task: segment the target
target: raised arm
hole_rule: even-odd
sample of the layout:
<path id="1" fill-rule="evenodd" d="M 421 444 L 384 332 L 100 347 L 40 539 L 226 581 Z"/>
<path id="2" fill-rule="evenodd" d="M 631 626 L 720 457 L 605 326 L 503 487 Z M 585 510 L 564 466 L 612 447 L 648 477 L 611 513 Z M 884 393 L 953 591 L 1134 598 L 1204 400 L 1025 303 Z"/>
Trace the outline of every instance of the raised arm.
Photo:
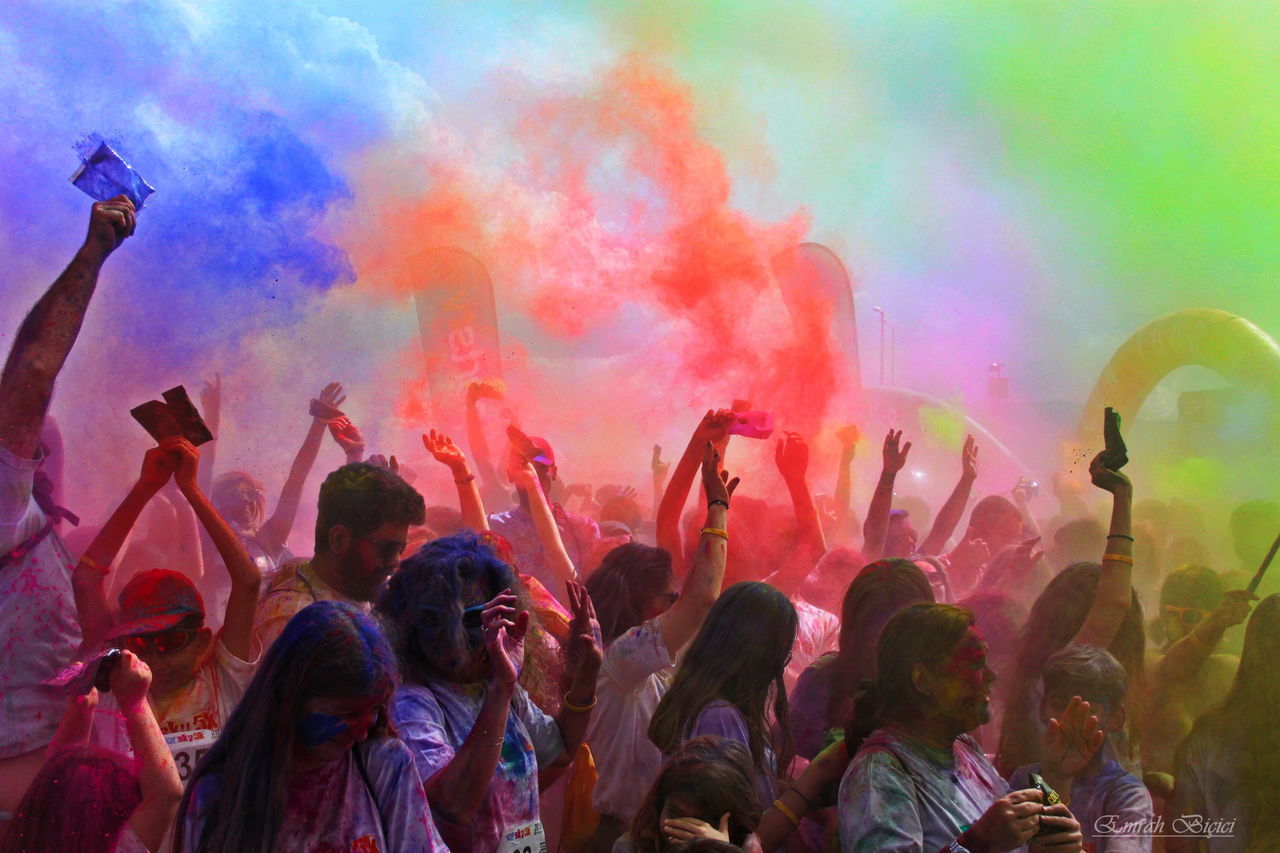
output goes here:
<path id="1" fill-rule="evenodd" d="M 885 438 L 882 449 L 883 467 L 864 522 L 864 542 L 862 551 L 864 559 L 869 562 L 879 559 L 882 554 L 892 506 L 893 491 L 897 473 L 904 467 L 912 442 L 907 442 L 900 447 L 902 432 L 890 429 Z"/>
<path id="2" fill-rule="evenodd" d="M 593 604 L 585 587 L 575 582 L 568 582 L 566 588 L 572 619 L 569 631 L 570 638 L 566 650 L 565 691 L 561 708 L 555 718 L 565 749 L 553 764 L 563 767 L 573 761 L 584 736 L 595 704 L 597 679 L 603 656 L 601 633 Z"/>
<path id="3" fill-rule="evenodd" d="M 212 382 L 206 380 L 200 395 L 201 405 L 201 414 L 215 439 L 201 454 L 202 460 L 199 473 L 199 486 L 207 494 L 211 488 L 218 444 L 216 440 L 219 434 L 222 393 L 222 384 L 220 374 L 216 372 Z"/>
<path id="4" fill-rule="evenodd" d="M 147 697 L 151 681 L 151 673 L 147 666 L 130 651 L 125 650 L 110 677 L 110 685 L 124 719 L 127 736 L 136 760 L 136 768 L 142 799 L 128 819 L 129 827 L 149 851 L 158 851 L 174 820 L 184 790 L 172 756 Z"/>
<path id="5" fill-rule="evenodd" d="M 535 471 L 530 463 L 517 453 L 510 453 L 508 475 L 512 483 L 527 496 L 528 509 L 549 569 L 557 582 L 562 585 L 577 580 L 577 571 L 565 548 L 551 507 L 542 489 Z"/>
<path id="6" fill-rule="evenodd" d="M 1244 623 L 1249 617 L 1253 601 L 1257 600 L 1257 596 L 1246 589 L 1227 591 L 1216 608 L 1181 639 L 1174 643 L 1155 665 L 1153 684 L 1155 688 L 1185 689 L 1185 681 L 1195 676 L 1214 653 L 1224 634 L 1231 627 Z"/>
<path id="7" fill-rule="evenodd" d="M 1110 645 L 1125 617 L 1132 601 L 1133 540 L 1131 526 L 1132 487 L 1128 478 L 1122 473 L 1106 468 L 1103 463 L 1104 454 L 1100 453 L 1091 461 L 1090 472 L 1094 485 L 1113 494 L 1113 504 L 1110 526 L 1102 560 L 1102 568 L 1094 602 L 1072 644 L 1088 644 L 1106 648 Z"/>
<path id="8" fill-rule="evenodd" d="M 479 412 L 478 403 L 480 399 L 502 400 L 502 393 L 498 385 L 491 382 L 473 382 L 468 387 L 466 398 L 466 418 L 467 441 L 485 493 L 491 500 L 497 498 L 503 488 L 500 476 L 494 464 Z"/>
<path id="9" fill-rule="evenodd" d="M 198 450 L 184 439 L 176 438 L 161 444 L 172 454 L 175 465 L 175 482 L 214 544 L 231 578 L 231 590 L 223 617 L 221 636 L 226 649 L 243 661 L 253 661 L 253 637 L 254 619 L 261 583 L 260 570 L 251 558 L 241 540 L 213 506 L 199 486 L 197 476 L 200 458 Z"/>
<path id="10" fill-rule="evenodd" d="M 259 537 L 264 547 L 273 557 L 283 549 L 291 532 L 301 501 L 302 493 L 306 480 L 316 461 L 326 427 L 331 418 L 313 415 L 307 434 L 293 461 L 289 474 L 283 487 L 274 513 L 260 528 Z M 328 406 L 335 408 L 345 399 L 341 385 L 335 382 L 328 385 L 321 391 L 319 401 Z"/>
<path id="11" fill-rule="evenodd" d="M 962 470 L 960 478 L 936 517 L 928 535 L 920 546 L 920 553 L 927 555 L 937 555 L 943 553 L 946 545 L 962 517 L 976 479 L 976 469 L 978 449 L 973 436 L 966 436 L 962 452 Z"/>
<path id="12" fill-rule="evenodd" d="M 681 575 L 687 564 L 680 528 L 680 518 L 693 484 L 694 477 L 704 456 L 706 442 L 718 443 L 727 439 L 727 431 L 735 416 L 730 410 L 722 409 L 707 412 L 695 430 L 664 491 L 658 510 L 656 522 L 656 544 L 670 553 L 676 575 Z"/>
<path id="13" fill-rule="evenodd" d="M 477 533 L 490 530 L 489 524 L 475 475 L 470 471 L 465 455 L 454 443 L 450 436 L 432 430 L 422 436 L 424 445 L 434 458 L 449 469 L 457 489 L 463 523 L 469 528 Z"/>
<path id="14" fill-rule="evenodd" d="M 807 480 L 809 457 L 809 446 L 797 432 L 785 432 L 784 437 L 777 442 L 775 450 L 775 461 L 789 492 L 800 534 L 800 552 L 796 556 L 804 560 L 810 569 L 827 549 L 817 512 Z"/>
<path id="15" fill-rule="evenodd" d="M 329 421 L 328 425 L 330 434 L 343 451 L 345 456 L 345 464 L 349 464 L 364 461 L 365 441 L 361 431 L 347 416 L 343 415 Z"/>
<path id="16" fill-rule="evenodd" d="M 87 236 L 70 264 L 37 301 L 18 329 L 0 380 L 0 447 L 23 459 L 35 458 L 39 445 L 41 428 L 50 402 L 54 383 L 79 333 L 104 260 L 135 231 L 134 205 L 123 195 L 106 202 L 95 203 L 92 208 Z"/>
<path id="17" fill-rule="evenodd" d="M 146 451 L 138 480 L 90 544 L 72 572 L 72 587 L 83 638 L 81 649 L 93 650 L 114 624 L 106 594 L 106 584 L 112 565 L 146 505 L 165 484 L 173 473 L 174 463 L 170 453 L 160 445 Z"/>
<path id="18" fill-rule="evenodd" d="M 835 505 L 836 525 L 835 529 L 842 530 L 850 513 L 852 486 L 852 467 L 860 434 L 856 425 L 846 425 L 836 432 L 841 445 L 841 452 L 834 497 Z"/>
<path id="19" fill-rule="evenodd" d="M 653 516 L 656 521 L 658 511 L 670 466 L 670 462 L 664 462 L 661 457 L 662 450 L 661 446 L 654 444 L 651 460 L 651 468 L 653 491 Z"/>
<path id="20" fill-rule="evenodd" d="M 727 515 L 732 494 L 739 484 L 739 478 L 729 479 L 728 474 L 719 470 L 719 455 L 709 439 L 704 442 L 701 466 L 702 480 L 708 502 L 706 520 L 693 557 L 691 569 L 677 600 L 655 620 L 669 655 L 673 659 L 698 631 L 721 591 L 727 556 Z"/>

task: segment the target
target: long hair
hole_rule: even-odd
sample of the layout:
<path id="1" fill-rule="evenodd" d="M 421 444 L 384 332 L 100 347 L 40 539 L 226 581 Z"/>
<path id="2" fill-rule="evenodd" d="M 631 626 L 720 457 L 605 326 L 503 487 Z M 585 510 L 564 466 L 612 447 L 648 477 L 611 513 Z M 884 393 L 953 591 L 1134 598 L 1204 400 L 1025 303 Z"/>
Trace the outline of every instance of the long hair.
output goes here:
<path id="1" fill-rule="evenodd" d="M 758 825 L 762 812 L 754 784 L 752 760 L 746 749 L 736 742 L 720 737 L 707 735 L 694 738 L 684 743 L 666 760 L 635 814 L 630 825 L 631 840 L 637 853 L 661 853 L 668 847 L 661 826 L 661 817 L 666 800 L 674 798 L 688 811 L 717 827 L 722 815 L 729 813 L 729 836 L 732 843 L 741 847 Z"/>
<path id="2" fill-rule="evenodd" d="M 859 684 L 864 680 L 876 678 L 876 650 L 879 637 L 885 625 L 894 614 L 908 605 L 935 600 L 932 588 L 926 576 L 913 561 L 905 559 L 883 559 L 864 566 L 850 584 L 843 599 L 838 655 L 832 670 L 832 688 L 827 707 L 827 728 L 840 726 L 847 717 Z"/>
<path id="3" fill-rule="evenodd" d="M 655 710 L 649 726 L 649 736 L 662 752 L 671 754 L 686 737 L 698 714 L 713 701 L 722 700 L 737 708 L 746 721 L 751 755 L 756 768 L 768 776 L 781 775 L 790 764 L 793 751 L 783 673 L 796 637 L 798 621 L 794 606 L 779 590 L 763 582 L 747 581 L 731 585 L 716 601 L 676 671 L 671 685 Z M 766 747 L 772 739 L 777 767 L 770 769 L 766 762 Z M 771 690 L 774 698 L 772 720 L 767 707 Z M 777 738 L 770 738 L 770 730 L 777 731 Z"/>
<path id="4" fill-rule="evenodd" d="M 664 549 L 636 543 L 627 543 L 614 548 L 606 554 L 601 564 L 588 578 L 585 585 L 595 606 L 600 624 L 604 643 L 608 644 L 622 634 L 644 621 L 646 610 L 653 596 L 661 592 L 672 583 L 673 576 L 671 555 Z"/>
<path id="5" fill-rule="evenodd" d="M 1240 769 L 1234 781 L 1234 798 L 1243 806 L 1242 815 L 1246 823 L 1249 849 L 1271 849 L 1280 836 L 1280 820 L 1277 816 L 1280 800 L 1275 781 L 1280 774 L 1280 734 L 1274 725 L 1275 708 L 1280 707 L 1280 680 L 1275 677 L 1275 661 L 1280 655 L 1280 595 L 1272 594 L 1256 605 L 1246 627 L 1241 658 L 1232 686 L 1221 704 L 1198 719 L 1187 740 L 1210 733 L 1239 745 Z"/>
<path id="6" fill-rule="evenodd" d="M 61 853 L 66 850 L 81 853 L 112 853 L 125 823 L 141 801 L 141 790 L 130 760 L 117 753 L 93 745 L 80 745 L 59 750 L 44 765 L 32 781 L 16 810 L 0 844 L 1 853 Z"/>
<path id="7" fill-rule="evenodd" d="M 433 540 L 404 562 L 390 580 L 377 606 L 377 612 L 389 636 L 406 680 L 416 683 L 447 673 L 450 668 L 439 664 L 446 660 L 456 665 L 473 653 L 463 625 L 464 598 L 469 588 L 479 587 L 485 601 L 507 588 L 522 596 L 523 590 L 510 566 L 504 562 L 474 533 L 468 532 Z M 435 653 L 429 657 L 424 647 Z"/>
<path id="8" fill-rule="evenodd" d="M 312 699 L 345 699 L 373 695 L 394 688 L 396 658 L 372 619 L 349 604 L 321 600 L 295 614 L 265 655 L 242 700 L 224 726 L 221 735 L 194 772 L 179 808 L 174 850 L 202 853 L 268 853 L 273 849 L 286 806 L 286 783 L 295 754 L 298 727 L 305 714 L 305 704 Z M 367 735 L 371 740 L 394 735 L 385 701 Z M 190 810 L 198 807 L 202 829 L 198 838 L 183 839 L 183 825 Z"/>
<path id="9" fill-rule="evenodd" d="M 246 486 L 256 493 L 253 517 L 246 532 L 255 533 L 260 529 L 266 518 L 266 502 L 262 483 L 244 470 L 227 471 L 215 477 L 210 488 L 210 501 L 224 516 L 228 514 L 224 510 L 228 503 L 236 499 L 236 494 L 241 486 Z"/>
<path id="10" fill-rule="evenodd" d="M 877 678 L 861 682 L 852 715 L 845 724 L 845 741 L 848 754 L 853 755 L 870 733 L 891 720 L 909 720 L 917 717 L 922 709 L 920 696 L 913 679 L 913 668 L 917 663 L 933 666 L 944 661 L 974 622 L 974 615 L 964 608 L 953 605 L 925 602 L 909 605 L 891 617 L 881 633 L 877 647 Z"/>
<path id="11" fill-rule="evenodd" d="M 1083 625 L 1095 598 L 1101 572 L 1099 563 L 1075 563 L 1058 573 L 1036 599 L 1020 634 L 1011 674 L 1002 680 L 1005 713 L 1002 724 L 996 763 L 997 769 L 1006 776 L 1018 767 L 1039 760 L 1040 729 L 1036 694 L 1045 663 L 1050 656 L 1070 644 Z M 1107 648 L 1125 668 L 1131 686 L 1139 687 L 1143 684 L 1145 641 L 1142 611 L 1136 592 L 1131 592 L 1131 604 L 1115 637 Z M 1136 733 L 1137 714 L 1129 717 L 1131 731 Z M 1132 695 L 1140 695 L 1140 690 L 1132 690 Z"/>

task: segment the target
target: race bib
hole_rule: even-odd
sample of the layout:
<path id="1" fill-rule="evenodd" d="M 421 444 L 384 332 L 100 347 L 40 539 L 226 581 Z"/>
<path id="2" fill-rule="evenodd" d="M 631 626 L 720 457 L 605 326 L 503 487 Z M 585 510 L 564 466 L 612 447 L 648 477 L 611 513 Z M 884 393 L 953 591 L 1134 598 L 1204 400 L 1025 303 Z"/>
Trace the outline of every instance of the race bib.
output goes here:
<path id="1" fill-rule="evenodd" d="M 218 736 L 217 732 L 209 730 L 191 730 L 193 731 L 175 732 L 164 735 L 166 742 L 174 758 L 180 780 L 185 784 L 193 773 L 199 761 L 213 745 Z"/>
<path id="2" fill-rule="evenodd" d="M 498 847 L 498 853 L 546 853 L 547 849 L 543 827 L 539 820 L 528 824 L 507 830 L 503 836 Z"/>

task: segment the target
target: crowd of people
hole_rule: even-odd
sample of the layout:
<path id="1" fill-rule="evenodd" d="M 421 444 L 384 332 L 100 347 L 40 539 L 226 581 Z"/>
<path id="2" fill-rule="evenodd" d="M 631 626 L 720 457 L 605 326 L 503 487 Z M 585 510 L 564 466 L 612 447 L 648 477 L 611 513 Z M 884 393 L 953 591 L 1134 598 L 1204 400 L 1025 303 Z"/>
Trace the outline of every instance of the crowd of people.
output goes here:
<path id="1" fill-rule="evenodd" d="M 1229 520 L 1239 559 L 1213 567 L 1195 507 L 1135 498 L 1131 480 L 1100 453 L 1088 473 L 1110 516 L 1094 517 L 1085 494 L 1058 483 L 1055 512 L 1036 514 L 1027 487 L 974 500 L 980 450 L 971 437 L 959 452 L 959 480 L 939 510 L 894 498 L 912 443 L 895 429 L 882 440 L 882 469 L 861 520 L 851 505 L 858 431 L 845 428 L 833 497 L 814 496 L 806 438 L 784 432 L 774 456 L 790 505 L 740 497 L 727 461 L 734 411 L 708 410 L 674 466 L 652 458 L 652 506 L 631 485 L 591 489 L 562 485 L 552 443 L 516 432 L 495 459 L 484 438 L 482 401 L 502 392 L 478 381 L 466 393 L 467 451 L 439 431 L 423 435 L 425 448 L 455 482 L 456 494 L 423 496 L 392 457 L 366 456 L 361 430 L 342 413 L 343 388 L 329 384 L 307 406 L 308 430 L 269 518 L 265 486 L 246 471 L 214 473 L 214 448 L 172 435 L 144 453 L 138 478 L 99 527 L 63 511 L 60 442 L 48 413 L 55 381 L 75 342 L 105 260 L 135 232 L 134 206 L 122 197 L 93 205 L 85 243 L 17 329 L 0 386 L 0 852 L 294 853 L 779 851 L 1234 851 L 1280 849 L 1280 736 L 1267 721 L 1280 696 L 1268 663 L 1280 649 L 1280 597 L 1250 592 L 1246 581 L 1280 526 L 1280 505 L 1264 499 L 1242 505 Z M 327 431 L 347 457 L 320 485 L 312 556 L 299 560 L 287 545 Z M 201 395 L 205 417 L 217 435 L 221 380 Z M 912 523 L 933 516 L 922 538 Z"/>

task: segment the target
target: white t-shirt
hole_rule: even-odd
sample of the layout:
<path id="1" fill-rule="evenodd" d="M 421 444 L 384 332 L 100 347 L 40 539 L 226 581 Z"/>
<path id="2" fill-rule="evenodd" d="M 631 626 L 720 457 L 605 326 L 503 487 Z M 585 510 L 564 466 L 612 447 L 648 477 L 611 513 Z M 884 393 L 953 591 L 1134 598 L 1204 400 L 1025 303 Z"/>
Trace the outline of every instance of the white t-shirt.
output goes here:
<path id="1" fill-rule="evenodd" d="M 158 723 L 173 754 L 180 778 L 185 784 L 205 752 L 213 745 L 226 721 L 242 697 L 257 664 L 239 659 L 226 648 L 219 633 L 209 653 L 198 667 L 195 677 L 188 690 L 175 699 Z M 94 741 L 102 746 L 127 755 L 132 754 L 123 717 L 113 695 L 107 692 L 100 699 L 95 718 Z"/>
<path id="2" fill-rule="evenodd" d="M 785 670 L 784 679 L 788 692 L 793 689 L 799 677 L 810 664 L 824 653 L 839 648 L 840 617 L 798 598 L 794 601 L 798 622 L 797 631 L 791 659 Z"/>
<path id="3" fill-rule="evenodd" d="M 41 684 L 72 662 L 81 639 L 71 584 L 73 561 L 55 530 L 23 556 L 0 568 L 0 759 L 15 757 L 47 745 L 58 727 L 66 707 L 66 698 Z M 46 525 L 47 517 L 32 496 L 33 477 L 40 460 L 21 459 L 0 446 L 0 556 L 11 553 Z"/>
<path id="4" fill-rule="evenodd" d="M 361 743 L 336 760 L 316 770 L 292 776 L 287 784 L 285 814 L 271 849 L 277 853 L 443 853 L 448 851 L 432 822 L 423 786 L 408 748 L 396 738 Z M 213 796 L 222 790 L 223 776 L 210 775 L 197 784 L 184 825 L 184 850 L 194 850 Z M 354 749 L 360 749 L 366 772 L 361 774 Z"/>
<path id="5" fill-rule="evenodd" d="M 596 703 L 585 738 L 592 752 L 598 775 L 592 802 L 596 811 L 625 822 L 630 821 L 661 766 L 662 754 L 648 738 L 648 728 L 653 714 L 663 695 L 672 672 L 673 664 L 657 624 L 651 620 L 616 637 L 606 649 L 597 682 Z"/>

